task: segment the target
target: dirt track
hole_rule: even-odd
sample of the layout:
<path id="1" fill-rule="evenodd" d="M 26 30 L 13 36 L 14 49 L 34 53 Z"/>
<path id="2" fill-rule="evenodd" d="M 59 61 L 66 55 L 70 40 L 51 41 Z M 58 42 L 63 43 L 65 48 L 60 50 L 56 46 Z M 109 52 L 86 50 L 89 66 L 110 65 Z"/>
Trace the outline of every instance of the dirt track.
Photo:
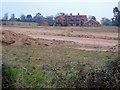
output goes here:
<path id="1" fill-rule="evenodd" d="M 67 30 L 70 28 L 51 28 L 53 29 L 52 31 L 50 26 L 50 31 L 48 27 L 31 28 L 27 28 L 11 27 L 4 27 L 1 29 L 5 30 L 12 31 L 14 32 L 23 34 L 29 36 L 34 39 L 36 40 L 37 39 L 41 39 L 39 38 L 49 40 L 56 41 L 54 40 L 60 41 L 61 41 L 61 40 L 66 42 L 67 40 L 69 43 L 69 45 L 71 41 L 76 43 L 77 44 L 73 44 L 71 45 L 75 47 L 73 48 L 76 48 L 88 50 L 99 50 L 106 51 L 110 49 L 111 48 L 116 46 L 115 51 L 117 50 L 116 47 L 117 49 L 118 43 L 118 35 L 117 30 L 116 28 L 112 28 L 109 32 L 107 30 L 99 31 L 101 30 L 88 31 L 88 30 L 86 31 L 82 30 L 78 31 L 74 30 Z M 52 44 L 56 44 L 54 43 L 56 42 L 52 43 Z M 64 44 L 64 45 L 68 45 L 66 44 L 68 43 Z M 45 40 L 43 41 L 46 42 Z"/>

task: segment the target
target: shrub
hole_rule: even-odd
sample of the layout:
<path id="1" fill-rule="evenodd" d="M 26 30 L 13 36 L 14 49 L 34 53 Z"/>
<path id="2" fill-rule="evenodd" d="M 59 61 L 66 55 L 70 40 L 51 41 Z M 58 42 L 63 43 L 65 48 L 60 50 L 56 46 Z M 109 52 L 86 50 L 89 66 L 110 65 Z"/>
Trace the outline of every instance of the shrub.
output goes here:
<path id="1" fill-rule="evenodd" d="M 23 81 L 18 84 L 24 85 L 25 89 L 26 87 L 35 88 L 47 88 L 45 87 L 52 88 L 88 88 L 88 90 L 92 88 L 99 89 L 108 89 L 119 90 L 120 86 L 120 61 L 119 59 L 115 59 L 115 60 L 108 61 L 105 66 L 96 70 L 93 70 L 90 66 L 86 64 L 76 63 L 54 64 L 56 65 L 43 65 L 42 69 L 41 67 L 37 69 L 35 68 L 37 67 L 30 67 L 26 73 L 22 73 L 22 80 L 21 77 L 20 78 L 18 74 L 20 74 L 21 76 L 19 69 L 11 67 L 5 64 L 2 65 L 2 74 L 3 76 L 2 81 L 3 79 L 2 88 L 4 89 L 9 88 L 13 88 L 15 84 L 16 77 L 20 79 L 17 80 L 21 80 Z"/>

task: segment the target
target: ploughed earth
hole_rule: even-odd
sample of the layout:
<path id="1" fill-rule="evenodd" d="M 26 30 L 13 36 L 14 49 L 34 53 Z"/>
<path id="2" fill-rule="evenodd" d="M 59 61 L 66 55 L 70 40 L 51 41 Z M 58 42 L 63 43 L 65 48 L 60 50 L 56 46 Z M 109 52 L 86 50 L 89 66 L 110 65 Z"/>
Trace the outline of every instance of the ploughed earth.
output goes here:
<path id="1" fill-rule="evenodd" d="M 2 27 L 1 38 L 2 36 L 1 42 L 6 45 L 35 45 L 52 46 L 62 46 L 70 48 L 74 48 L 78 49 L 87 50 L 106 51 L 110 51 L 117 52 L 118 50 L 118 31 L 116 27 L 109 27 L 89 28 L 84 28 L 66 27 L 30 27 Z M 100 32 L 100 29 L 104 29 L 102 30 Z M 110 30 L 107 29 L 111 28 L 110 29 Z"/>

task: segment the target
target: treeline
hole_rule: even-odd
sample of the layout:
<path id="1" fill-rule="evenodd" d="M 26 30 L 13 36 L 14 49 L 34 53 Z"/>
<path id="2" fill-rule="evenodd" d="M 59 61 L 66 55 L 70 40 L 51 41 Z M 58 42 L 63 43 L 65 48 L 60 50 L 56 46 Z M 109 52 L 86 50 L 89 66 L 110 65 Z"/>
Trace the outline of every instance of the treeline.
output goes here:
<path id="1" fill-rule="evenodd" d="M 119 7 L 115 7 L 114 9 L 113 7 L 113 18 L 112 16 L 111 20 L 105 17 L 102 18 L 101 23 L 103 25 L 107 25 L 120 26 L 120 12 L 118 8 Z"/>
<path id="2" fill-rule="evenodd" d="M 18 18 L 16 18 L 14 13 L 10 15 L 12 16 L 9 18 L 7 17 L 9 17 L 7 12 L 6 14 L 5 12 L 3 19 L 2 17 L 2 21 L 12 21 L 27 22 L 38 22 L 36 23 L 46 22 L 44 21 L 48 22 L 48 25 L 52 26 L 53 25 L 55 20 L 54 19 L 59 15 L 61 15 L 61 13 L 56 14 L 56 16 L 55 17 L 51 16 L 44 17 L 41 13 L 38 13 L 34 16 L 33 16 L 30 14 L 27 15 L 23 14 Z M 113 8 L 113 17 L 110 19 L 109 19 L 105 17 L 104 16 L 101 20 L 101 24 L 103 25 L 110 26 L 120 26 L 120 9 L 119 11 L 118 7 L 114 7 L 116 8 Z M 68 14 L 63 13 L 66 15 Z"/>
<path id="3" fill-rule="evenodd" d="M 28 22 L 41 22 L 47 19 L 47 20 L 51 20 L 52 23 L 53 20 L 53 16 L 50 16 L 44 17 L 40 14 L 42 13 L 38 13 L 34 16 L 33 16 L 29 14 L 27 15 L 23 14 L 18 18 L 16 18 L 14 13 L 10 15 L 12 16 L 9 18 L 7 17 L 9 17 L 7 12 L 6 14 L 5 12 L 3 19 L 2 17 L 2 21 L 15 21 Z"/>

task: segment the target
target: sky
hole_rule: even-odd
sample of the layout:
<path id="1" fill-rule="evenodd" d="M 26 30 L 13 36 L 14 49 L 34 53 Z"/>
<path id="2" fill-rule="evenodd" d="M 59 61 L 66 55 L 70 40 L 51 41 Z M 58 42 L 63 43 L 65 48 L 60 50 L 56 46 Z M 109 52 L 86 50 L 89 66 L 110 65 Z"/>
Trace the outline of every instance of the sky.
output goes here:
<path id="1" fill-rule="evenodd" d="M 21 14 L 26 14 L 24 15 L 32 14 L 30 15 L 35 16 L 38 12 L 42 14 L 44 16 L 56 15 L 58 13 L 63 12 L 68 14 L 68 16 L 71 12 L 73 15 L 77 15 L 77 13 L 80 13 L 82 15 L 88 15 L 86 16 L 92 15 L 96 17 L 98 21 L 100 21 L 102 17 L 106 17 L 110 19 L 113 17 L 113 9 L 116 5 L 118 8 L 118 4 L 119 0 L 99 0 L 101 1 L 93 0 L 83 0 L 85 1 L 81 0 L 20 0 L 18 3 L 18 0 L 2 0 L 2 2 L 0 3 L 2 7 L 0 8 L 2 8 L 0 12 L 0 18 L 2 18 L 6 12 L 7 14 L 8 12 L 9 18 L 13 12 L 14 13 L 16 17 L 20 17 Z"/>

